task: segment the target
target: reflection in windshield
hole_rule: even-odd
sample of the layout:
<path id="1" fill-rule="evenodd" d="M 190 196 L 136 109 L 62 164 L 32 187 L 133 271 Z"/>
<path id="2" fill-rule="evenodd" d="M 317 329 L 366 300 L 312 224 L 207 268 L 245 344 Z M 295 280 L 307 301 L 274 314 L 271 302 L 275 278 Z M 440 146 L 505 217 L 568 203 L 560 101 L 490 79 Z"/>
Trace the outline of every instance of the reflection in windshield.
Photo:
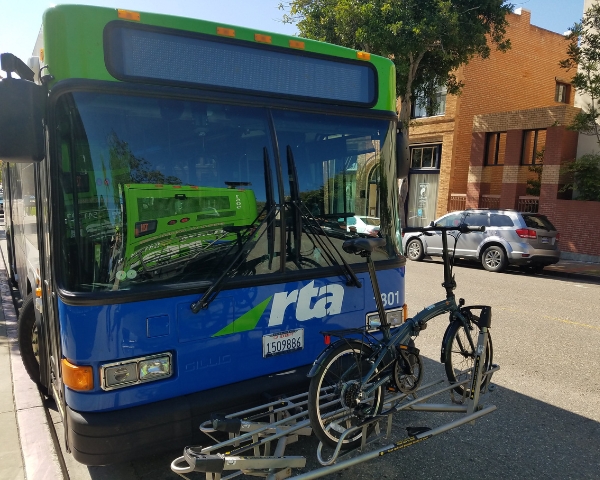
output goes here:
<path id="1" fill-rule="evenodd" d="M 397 215 L 395 206 L 379 200 L 394 186 L 394 128 L 389 120 L 374 120 L 274 111 L 272 128 L 267 109 L 189 101 L 78 92 L 61 96 L 58 103 L 57 137 L 62 218 L 60 247 L 62 252 L 61 284 L 71 291 L 132 290 L 147 284 L 214 282 L 231 265 L 229 276 L 258 275 L 333 266 L 313 236 L 301 234 L 311 225 L 294 226 L 285 148 L 292 150 L 298 170 L 298 196 L 310 214 L 301 221 L 318 223 L 320 232 L 340 243 L 362 233 L 349 230 L 345 220 L 355 215 L 381 217 L 381 235 L 389 239 L 387 250 L 378 253 L 378 259 L 393 258 L 397 253 Z M 269 192 L 279 192 L 275 185 L 278 160 L 283 170 L 283 200 Z M 270 209 L 273 221 L 262 222 Z M 345 259 L 350 263 L 362 262 L 359 257 Z M 272 146 L 276 144 L 284 151 L 275 153 Z M 265 208 L 275 202 L 277 210 Z M 277 142 L 270 136 L 275 131 Z"/>

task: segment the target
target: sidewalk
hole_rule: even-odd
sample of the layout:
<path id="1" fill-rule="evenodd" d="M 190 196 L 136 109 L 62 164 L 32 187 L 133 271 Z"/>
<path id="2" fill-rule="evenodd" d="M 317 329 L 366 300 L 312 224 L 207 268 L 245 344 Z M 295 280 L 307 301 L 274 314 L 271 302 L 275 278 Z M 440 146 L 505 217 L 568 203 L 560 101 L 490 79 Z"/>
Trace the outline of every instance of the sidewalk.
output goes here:
<path id="1" fill-rule="evenodd" d="M 549 266 L 544 269 L 543 274 L 568 278 L 600 282 L 600 263 L 591 263 L 566 260 L 560 260 L 557 264 Z"/>
<path id="2" fill-rule="evenodd" d="M 0 317 L 0 480 L 61 480 L 63 476 L 40 393 L 27 374 L 21 360 L 17 337 L 17 314 L 13 304 L 11 290 L 8 282 L 4 260 L 6 244 L 2 227 L 0 239 L 0 290 L 1 294 Z"/>
<path id="3" fill-rule="evenodd" d="M 11 346 L 8 335 L 8 328 L 4 313 L 4 309 L 0 305 L 0 444 L 2 447 L 0 450 L 0 479 L 5 480 L 20 480 L 25 478 L 17 425 L 16 411 L 14 401 L 12 385 L 13 385 L 11 371 L 11 355 L 10 350 Z M 2 288 L 4 291 L 4 284 Z"/>

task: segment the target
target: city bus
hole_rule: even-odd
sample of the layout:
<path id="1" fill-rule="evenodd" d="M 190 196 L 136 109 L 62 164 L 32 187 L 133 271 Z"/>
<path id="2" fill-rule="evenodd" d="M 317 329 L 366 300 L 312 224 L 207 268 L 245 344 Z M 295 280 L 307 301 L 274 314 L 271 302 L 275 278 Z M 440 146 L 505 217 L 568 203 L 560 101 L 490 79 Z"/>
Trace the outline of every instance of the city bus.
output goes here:
<path id="1" fill-rule="evenodd" d="M 195 19 L 88 6 L 60 5 L 45 11 L 41 32 L 30 60 L 2 53 L 2 67 L 7 77 L 0 82 L 0 158 L 3 162 L 8 274 L 24 298 L 18 321 L 19 346 L 27 371 L 42 393 L 54 399 L 65 426 L 65 444 L 76 460 L 88 465 L 106 465 L 200 441 L 198 425 L 212 414 L 254 403 L 267 396 L 307 389 L 307 369 L 324 347 L 321 330 L 367 327 L 379 318 L 364 258 L 342 251 L 344 240 L 365 234 L 349 225 L 357 215 L 377 218 L 386 245 L 373 253 L 387 315 L 398 324 L 405 314 L 405 259 L 401 253 L 398 184 L 407 167 L 396 155 L 397 127 L 394 65 L 388 58 L 306 39 Z"/>

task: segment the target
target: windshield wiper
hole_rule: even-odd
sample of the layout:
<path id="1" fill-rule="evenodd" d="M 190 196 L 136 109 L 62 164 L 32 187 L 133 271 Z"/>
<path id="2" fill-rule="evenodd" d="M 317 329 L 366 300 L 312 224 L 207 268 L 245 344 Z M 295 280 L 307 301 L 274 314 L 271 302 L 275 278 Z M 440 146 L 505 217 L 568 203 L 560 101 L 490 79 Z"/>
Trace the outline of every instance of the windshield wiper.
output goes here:
<path id="1" fill-rule="evenodd" d="M 268 152 L 267 147 L 263 147 L 263 156 L 265 180 L 266 201 L 266 205 L 265 207 L 268 212 L 267 217 L 271 216 L 273 218 L 268 218 L 267 223 L 268 262 L 268 268 L 271 269 L 272 263 L 274 256 L 275 224 L 275 207 L 274 190 Z"/>
<path id="2" fill-rule="evenodd" d="M 342 262 L 347 286 L 352 286 L 361 287 L 361 283 L 352 269 L 346 261 L 329 236 L 312 214 L 306 205 L 300 200 L 297 171 L 291 146 L 287 145 L 287 160 L 290 186 L 291 202 L 294 211 L 293 220 L 293 227 L 295 238 L 294 254 L 297 262 L 299 261 L 300 253 L 301 235 L 304 225 L 306 225 L 306 232 L 314 246 L 316 243 L 332 265 L 342 266 L 329 247 L 333 249 Z M 322 239 L 323 235 L 328 241 L 328 246 Z"/>
<path id="3" fill-rule="evenodd" d="M 198 301 L 192 303 L 190 307 L 193 313 L 197 313 L 202 309 L 207 308 L 211 302 L 215 299 L 222 289 L 226 279 L 236 266 L 245 261 L 251 250 L 247 248 L 256 233 L 261 231 L 262 227 L 266 224 L 266 228 L 268 243 L 269 268 L 274 255 L 274 240 L 275 214 L 277 206 L 274 201 L 273 187 L 272 178 L 269 161 L 268 150 L 264 147 L 264 165 L 265 183 L 267 195 L 267 203 L 258 216 L 251 224 L 244 229 L 247 231 L 253 227 L 258 219 L 266 212 L 267 213 L 255 229 L 255 233 L 250 234 L 243 240 L 241 240 L 241 233 L 238 231 L 238 242 L 232 248 L 236 246 L 240 249 L 233 259 L 218 278 Z M 257 238 L 257 243 L 265 232 L 264 229 Z"/>

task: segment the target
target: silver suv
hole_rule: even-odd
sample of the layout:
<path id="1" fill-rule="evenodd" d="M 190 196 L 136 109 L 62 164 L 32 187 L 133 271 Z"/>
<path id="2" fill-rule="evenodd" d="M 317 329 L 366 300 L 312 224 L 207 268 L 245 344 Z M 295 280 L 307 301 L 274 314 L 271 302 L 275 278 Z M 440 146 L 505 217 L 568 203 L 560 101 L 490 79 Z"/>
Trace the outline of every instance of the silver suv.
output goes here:
<path id="1" fill-rule="evenodd" d="M 558 246 L 559 234 L 553 225 L 544 215 L 507 210 L 469 209 L 449 213 L 435 221 L 434 225 L 447 226 L 457 226 L 464 223 L 470 226 L 486 226 L 485 232 L 474 232 L 460 235 L 456 244 L 455 257 L 479 261 L 487 271 L 501 272 L 509 265 L 518 265 L 535 272 L 541 271 L 545 266 L 557 263 L 561 254 Z M 408 258 L 415 261 L 421 260 L 426 256 L 441 256 L 442 248 L 441 234 L 436 232 L 429 235 L 411 232 L 403 235 L 403 249 Z M 449 249 L 452 253 L 454 247 L 453 240 L 449 239 Z"/>

